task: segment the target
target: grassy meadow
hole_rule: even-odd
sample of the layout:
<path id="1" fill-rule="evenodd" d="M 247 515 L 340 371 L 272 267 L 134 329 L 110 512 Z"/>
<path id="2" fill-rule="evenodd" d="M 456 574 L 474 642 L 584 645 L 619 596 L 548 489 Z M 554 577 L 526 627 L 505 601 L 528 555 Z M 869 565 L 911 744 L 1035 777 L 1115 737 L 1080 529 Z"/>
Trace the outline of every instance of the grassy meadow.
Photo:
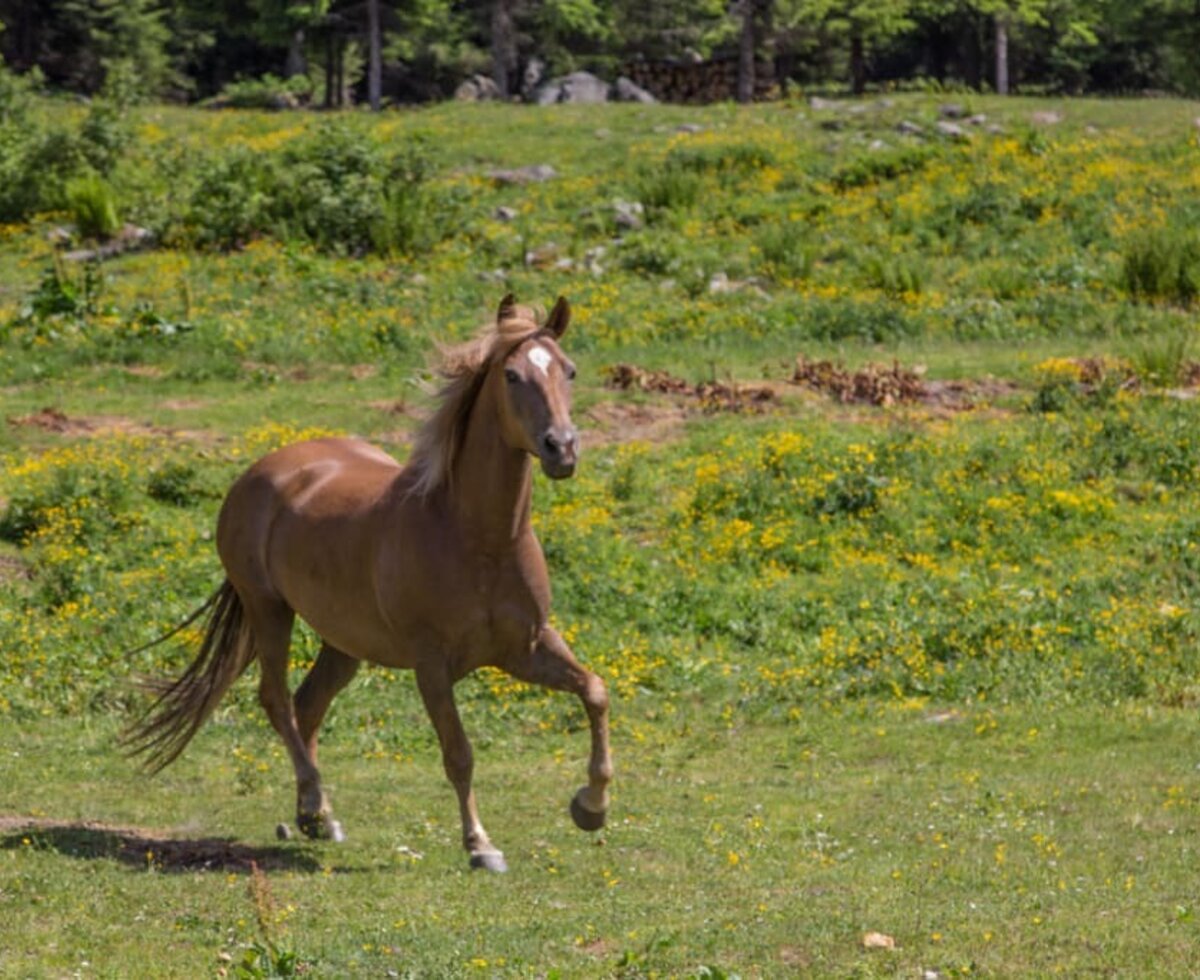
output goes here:
<path id="1" fill-rule="evenodd" d="M 441 106 L 369 116 L 136 108 L 123 118 L 120 160 L 56 208 L 0 226 L 0 918 L 0 976 L 635 977 L 1197 975 L 1200 934 L 1194 868 L 1200 836 L 1200 632 L 1199 346 L 1200 106 L 1175 100 L 1067 101 L 900 95 L 818 109 L 797 101 L 748 108 Z M 507 291 L 546 306 L 565 293 L 575 311 L 564 345 L 580 367 L 574 408 L 586 451 L 573 481 L 535 484 L 535 519 L 552 570 L 556 625 L 613 692 L 614 809 L 601 835 L 580 835 L 565 808 L 586 767 L 587 727 L 579 704 L 484 671 L 459 685 L 484 821 L 513 871 L 491 877 L 467 871 L 453 798 L 411 676 L 367 668 L 333 705 L 321 761 L 347 844 L 277 843 L 273 827 L 293 812 L 291 766 L 256 703 L 252 670 L 175 767 L 147 780 L 115 745 L 139 675 L 180 671 L 192 652 L 170 644 L 127 655 L 193 610 L 221 579 L 211 535 L 223 490 L 252 459 L 286 442 L 325 432 L 361 434 L 403 459 L 424 411 L 435 343 L 467 337 Z M 797 357 L 906 375 L 921 397 L 841 399 L 793 380 Z M 97 263 L 67 258 L 103 214 L 147 228 L 155 244 Z M 87 131 L 83 106 L 41 102 L 38 117 Z M 619 363 L 672 383 L 616 391 L 608 381 Z M 294 639 L 297 680 L 318 643 L 302 626 Z M 504 171 L 550 164 L 551 179 L 515 183 Z M 962 107 L 960 133 L 936 128 L 946 101 Z"/>

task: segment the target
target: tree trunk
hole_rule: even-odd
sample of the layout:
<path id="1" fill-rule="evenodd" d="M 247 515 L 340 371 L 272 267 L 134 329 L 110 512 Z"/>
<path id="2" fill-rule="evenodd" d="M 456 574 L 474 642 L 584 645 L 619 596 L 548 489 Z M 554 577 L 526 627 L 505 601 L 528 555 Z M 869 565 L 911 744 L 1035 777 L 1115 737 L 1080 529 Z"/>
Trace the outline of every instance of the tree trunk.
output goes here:
<path id="1" fill-rule="evenodd" d="M 995 16 L 995 89 L 997 95 L 1009 95 L 1008 26 L 1008 13 L 1000 10 Z"/>
<path id="2" fill-rule="evenodd" d="M 334 108 L 334 89 L 336 70 L 336 56 L 335 47 L 337 42 L 332 28 L 327 28 L 326 41 L 325 76 L 325 84 L 324 107 L 328 109 Z"/>
<path id="3" fill-rule="evenodd" d="M 308 68 L 305 52 L 305 31 L 303 27 L 298 27 L 292 34 L 289 43 L 284 72 L 286 79 L 307 74 Z"/>
<path id="4" fill-rule="evenodd" d="M 491 26 L 492 77 L 500 93 L 501 98 L 507 99 L 512 93 L 512 84 L 517 62 L 516 40 L 514 24 L 514 0 L 493 0 Z"/>
<path id="5" fill-rule="evenodd" d="M 778 49 L 774 18 L 774 0 L 756 0 L 756 31 L 758 63 L 761 72 L 756 69 L 756 83 L 763 92 L 772 89 L 779 79 L 778 64 Z"/>
<path id="6" fill-rule="evenodd" d="M 856 29 L 850 38 L 850 67 L 852 90 L 855 95 L 861 95 L 865 92 L 866 78 L 866 69 L 864 43 L 861 33 Z"/>
<path id="7" fill-rule="evenodd" d="M 740 11 L 742 20 L 739 43 L 739 52 L 736 89 L 736 96 L 739 103 L 746 104 L 753 101 L 755 82 L 755 0 L 741 0 Z"/>
<path id="8" fill-rule="evenodd" d="M 370 107 L 373 111 L 379 111 L 381 104 L 381 32 L 379 10 L 379 0 L 367 0 L 368 40 L 369 53 L 368 60 L 368 99 Z"/>

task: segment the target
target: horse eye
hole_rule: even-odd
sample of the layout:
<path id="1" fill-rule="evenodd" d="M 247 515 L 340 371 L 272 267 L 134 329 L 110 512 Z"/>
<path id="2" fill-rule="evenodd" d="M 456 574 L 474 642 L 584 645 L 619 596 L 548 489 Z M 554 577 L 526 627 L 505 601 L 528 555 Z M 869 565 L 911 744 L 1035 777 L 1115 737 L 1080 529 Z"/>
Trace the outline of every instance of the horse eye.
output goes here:
<path id="1" fill-rule="evenodd" d="M 505 368 L 505 378 L 508 383 L 513 384 L 520 381 L 520 376 L 517 371 L 511 368 Z"/>

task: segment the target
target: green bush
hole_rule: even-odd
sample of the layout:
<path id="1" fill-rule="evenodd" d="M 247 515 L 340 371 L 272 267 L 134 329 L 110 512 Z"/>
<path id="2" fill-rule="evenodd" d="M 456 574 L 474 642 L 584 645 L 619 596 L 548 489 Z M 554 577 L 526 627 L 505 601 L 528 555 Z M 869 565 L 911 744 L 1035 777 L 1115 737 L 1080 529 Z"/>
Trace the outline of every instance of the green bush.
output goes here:
<path id="1" fill-rule="evenodd" d="M 312 81 L 305 75 L 298 75 L 285 80 L 268 73 L 259 78 L 236 80 L 225 85 L 217 96 L 207 101 L 208 106 L 216 108 L 277 109 L 296 108 L 308 102 L 312 92 Z"/>
<path id="2" fill-rule="evenodd" d="M 1200 238 L 1191 233 L 1183 233 L 1167 227 L 1147 231 L 1131 239 L 1124 248 L 1120 282 L 1125 292 L 1135 300 L 1171 302 L 1190 307 L 1200 293 Z"/>
<path id="3" fill-rule="evenodd" d="M 113 189 L 104 179 L 94 173 L 68 181 L 65 188 L 66 204 L 79 231 L 85 237 L 102 239 L 110 237 L 119 229 L 120 225 Z"/>
<path id="4" fill-rule="evenodd" d="M 235 147 L 200 163 L 197 168 L 197 180 L 190 196 L 184 221 L 188 236 L 196 245 L 220 248 L 235 248 L 268 233 L 273 226 L 272 209 L 276 180 L 274 162 L 269 156 L 255 153 L 245 147 Z"/>

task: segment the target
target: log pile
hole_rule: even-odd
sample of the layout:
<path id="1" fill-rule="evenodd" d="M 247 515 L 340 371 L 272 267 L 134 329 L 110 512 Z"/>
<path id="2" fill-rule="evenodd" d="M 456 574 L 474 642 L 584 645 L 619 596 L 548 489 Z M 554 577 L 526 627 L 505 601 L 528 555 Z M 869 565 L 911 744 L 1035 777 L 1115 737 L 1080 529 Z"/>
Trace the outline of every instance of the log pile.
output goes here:
<path id="1" fill-rule="evenodd" d="M 698 62 L 662 61 L 636 61 L 624 65 L 623 74 L 663 102 L 674 103 L 703 104 L 736 100 L 738 63 L 734 57 Z M 755 67 L 754 101 L 763 101 L 773 98 L 777 91 L 773 66 L 770 62 L 758 61 Z"/>

